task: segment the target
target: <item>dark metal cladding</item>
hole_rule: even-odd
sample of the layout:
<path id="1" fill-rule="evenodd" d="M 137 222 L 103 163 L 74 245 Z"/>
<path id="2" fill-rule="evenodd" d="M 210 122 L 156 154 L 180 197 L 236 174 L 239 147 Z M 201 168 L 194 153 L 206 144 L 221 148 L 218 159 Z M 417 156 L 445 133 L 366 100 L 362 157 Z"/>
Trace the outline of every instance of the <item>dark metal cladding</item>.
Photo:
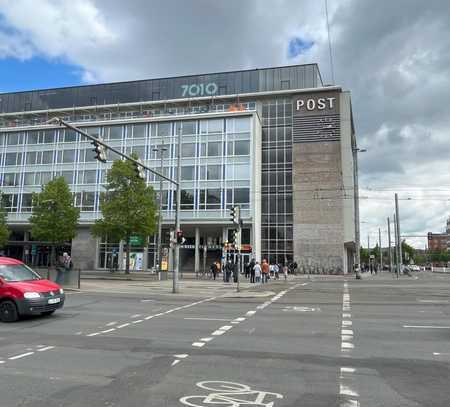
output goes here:
<path id="1" fill-rule="evenodd" d="M 39 90 L 0 94 L 0 113 L 7 113 L 77 107 L 139 102 L 228 95 L 284 90 L 312 88 L 322 86 L 322 82 L 317 64 L 310 64 L 251 70 L 176 77 L 135 81 L 71 87 Z"/>

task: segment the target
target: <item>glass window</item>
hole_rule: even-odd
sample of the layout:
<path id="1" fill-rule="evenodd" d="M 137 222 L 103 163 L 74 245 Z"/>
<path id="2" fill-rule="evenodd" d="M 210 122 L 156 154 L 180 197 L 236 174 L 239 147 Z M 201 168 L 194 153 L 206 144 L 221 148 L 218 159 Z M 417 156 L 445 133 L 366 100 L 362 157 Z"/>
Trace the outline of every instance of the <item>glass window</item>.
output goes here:
<path id="1" fill-rule="evenodd" d="M 236 188 L 234 191 L 234 203 L 249 203 L 250 201 L 250 195 L 249 197 L 250 189 L 248 188 Z"/>
<path id="2" fill-rule="evenodd" d="M 85 192 L 85 190 L 82 194 L 82 201 L 81 210 L 84 211 L 92 211 L 94 210 L 95 196 L 95 192 Z"/>
<path id="3" fill-rule="evenodd" d="M 113 126 L 109 128 L 109 139 L 112 140 L 121 140 L 122 138 L 122 126 Z"/>
<path id="4" fill-rule="evenodd" d="M 194 190 L 182 190 L 181 193 L 181 199 L 180 206 L 182 210 L 193 210 L 194 208 Z"/>
<path id="5" fill-rule="evenodd" d="M 250 145 L 249 141 L 235 141 L 234 152 L 235 155 L 249 155 L 249 151 Z"/>
<path id="6" fill-rule="evenodd" d="M 35 173 L 33 172 L 28 172 L 24 174 L 24 185 L 35 185 L 34 180 L 35 176 L 34 178 Z"/>
<path id="7" fill-rule="evenodd" d="M 101 137 L 101 128 L 99 127 L 89 127 L 84 129 L 88 134 L 94 137 L 99 138 Z M 82 139 L 86 141 L 88 140 Z"/>
<path id="8" fill-rule="evenodd" d="M 43 185 L 47 184 L 52 178 L 52 173 L 50 172 L 42 172 L 41 174 L 41 178 L 40 183 Z"/>
<path id="9" fill-rule="evenodd" d="M 55 141 L 55 131 L 53 130 L 47 130 L 49 131 L 44 131 L 42 135 L 42 143 L 54 143 Z"/>
<path id="10" fill-rule="evenodd" d="M 64 133 L 64 142 L 75 142 L 77 141 L 77 137 L 78 135 L 75 131 L 71 130 L 65 130 Z"/>
<path id="11" fill-rule="evenodd" d="M 157 151 L 153 151 L 154 157 L 156 158 L 160 158 L 161 156 L 161 152 L 162 150 L 163 158 L 170 158 L 170 145 L 166 145 L 161 144 L 156 146 L 156 148 L 159 150 Z"/>
<path id="12" fill-rule="evenodd" d="M 132 151 L 135 155 L 136 153 L 139 158 L 144 159 L 145 157 L 145 146 L 133 146 Z"/>
<path id="13" fill-rule="evenodd" d="M 176 122 L 176 134 L 189 135 L 196 134 L 196 121 L 185 121 L 181 122 L 180 121 Z"/>
<path id="14" fill-rule="evenodd" d="M 43 151 L 42 154 L 42 164 L 51 164 L 53 161 L 53 151 Z"/>
<path id="15" fill-rule="evenodd" d="M 222 133 L 223 131 L 223 125 L 224 121 L 221 119 L 210 119 L 212 120 L 208 120 L 208 132 L 209 134 L 214 133 Z"/>
<path id="16" fill-rule="evenodd" d="M 28 144 L 38 144 L 39 140 L 39 133 L 38 131 L 34 131 L 32 132 L 28 132 Z"/>
<path id="17" fill-rule="evenodd" d="M 3 177 L 3 186 L 16 186 L 16 174 L 14 173 L 5 173 Z"/>
<path id="18" fill-rule="evenodd" d="M 132 137 L 135 138 L 143 138 L 145 137 L 146 129 L 146 125 L 144 124 L 140 124 L 138 125 L 134 125 L 133 128 L 133 132 Z M 129 136 L 130 138 L 130 135 Z"/>
<path id="19" fill-rule="evenodd" d="M 6 153 L 5 165 L 7 166 L 11 166 L 20 165 L 21 163 L 21 153 Z"/>
<path id="20" fill-rule="evenodd" d="M 22 139 L 21 134 L 22 133 L 9 133 L 8 135 L 7 144 L 10 145 L 16 145 L 21 144 Z"/>
<path id="21" fill-rule="evenodd" d="M 22 211 L 25 212 L 30 212 L 32 208 L 32 194 L 30 193 L 26 193 L 22 194 Z"/>
<path id="22" fill-rule="evenodd" d="M 195 167 L 193 166 L 182 166 L 181 169 L 181 179 L 184 180 L 194 180 L 195 178 Z"/>
<path id="23" fill-rule="evenodd" d="M 62 171 L 61 175 L 69 185 L 75 183 L 73 182 L 74 176 L 74 172 L 72 171 Z"/>
<path id="24" fill-rule="evenodd" d="M 159 122 L 157 125 L 157 136 L 160 137 L 166 137 L 171 135 L 171 123 L 169 122 Z"/>
<path id="25" fill-rule="evenodd" d="M 210 180 L 220 180 L 221 178 L 221 172 L 222 166 L 220 165 L 208 165 L 207 168 L 207 179 Z"/>
<path id="26" fill-rule="evenodd" d="M 203 157 L 206 156 L 206 143 L 202 142 L 203 143 L 198 143 L 198 155 L 199 157 Z"/>
<path id="27" fill-rule="evenodd" d="M 250 178 L 250 165 L 248 164 L 235 164 L 234 167 L 234 179 L 243 180 L 251 179 Z"/>
<path id="28" fill-rule="evenodd" d="M 83 179 L 83 183 L 86 184 L 95 184 L 96 182 L 96 170 L 85 170 L 84 172 Z"/>
<path id="29" fill-rule="evenodd" d="M 76 156 L 76 150 L 63 150 L 62 164 L 63 163 L 71 163 L 75 162 Z"/>
<path id="30" fill-rule="evenodd" d="M 232 141 L 228 141 L 230 142 L 227 142 L 227 155 L 230 156 L 234 155 L 234 143 Z"/>
<path id="31" fill-rule="evenodd" d="M 209 142 L 208 145 L 208 156 L 221 156 L 222 154 L 222 142 Z"/>
<path id="32" fill-rule="evenodd" d="M 207 190 L 206 199 L 206 203 L 208 208 L 213 209 L 220 209 L 221 195 L 221 190 L 219 189 L 209 189 Z"/>
<path id="33" fill-rule="evenodd" d="M 193 143 L 183 143 L 182 146 L 181 153 L 182 157 L 195 157 L 195 144 Z"/>
<path id="34" fill-rule="evenodd" d="M 26 154 L 26 164 L 31 165 L 35 164 L 36 162 L 37 152 L 29 152 L 27 153 Z"/>

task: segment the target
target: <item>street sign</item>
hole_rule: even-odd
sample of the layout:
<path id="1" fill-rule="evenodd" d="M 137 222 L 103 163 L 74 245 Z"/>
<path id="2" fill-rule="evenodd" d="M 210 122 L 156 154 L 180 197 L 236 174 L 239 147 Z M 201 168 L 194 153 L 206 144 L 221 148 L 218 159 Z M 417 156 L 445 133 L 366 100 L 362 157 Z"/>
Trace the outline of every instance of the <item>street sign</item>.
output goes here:
<path id="1" fill-rule="evenodd" d="M 143 239 L 139 236 L 132 235 L 134 236 L 130 236 L 129 243 L 132 246 L 142 246 L 143 244 Z"/>
<path id="2" fill-rule="evenodd" d="M 375 255 L 370 255 L 370 259 L 375 259 Z"/>

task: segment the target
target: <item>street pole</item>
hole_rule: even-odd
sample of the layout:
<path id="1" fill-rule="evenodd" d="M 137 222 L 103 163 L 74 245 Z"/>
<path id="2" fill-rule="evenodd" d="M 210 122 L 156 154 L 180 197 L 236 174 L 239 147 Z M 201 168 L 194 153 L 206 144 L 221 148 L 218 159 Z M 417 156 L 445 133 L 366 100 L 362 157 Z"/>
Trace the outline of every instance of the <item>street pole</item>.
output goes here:
<path id="1" fill-rule="evenodd" d="M 177 166 L 177 177 L 176 200 L 175 227 L 175 237 L 180 229 L 180 212 L 181 190 L 180 184 L 181 178 L 181 130 L 179 135 L 178 133 L 178 143 Z M 175 265 L 173 273 L 173 282 L 172 293 L 178 293 L 179 291 L 178 285 L 180 266 L 180 244 L 176 243 L 174 252 L 175 256 Z"/>
<path id="2" fill-rule="evenodd" d="M 158 226 L 158 230 L 157 253 L 157 259 L 159 278 L 161 278 L 162 274 L 162 264 L 161 266 L 162 260 L 162 216 L 163 194 L 163 178 L 160 178 L 159 193 L 159 207 Z M 156 148 L 152 150 L 156 152 L 160 152 L 160 169 L 161 175 L 163 172 L 163 160 L 164 152 L 168 150 L 163 146 L 160 149 Z"/>
<path id="3" fill-rule="evenodd" d="M 396 273 L 398 279 L 399 277 L 399 260 L 398 243 L 397 224 L 396 216 L 394 213 L 394 228 L 395 246 L 395 250 L 396 268 Z"/>
<path id="4" fill-rule="evenodd" d="M 402 264 L 402 247 L 400 228 L 399 205 L 398 207 L 398 195 L 399 194 L 395 193 L 395 203 L 396 221 L 396 225 L 398 244 L 398 272 L 398 276 L 401 272 Z"/>
<path id="5" fill-rule="evenodd" d="M 391 235 L 390 224 L 390 220 L 388 216 L 387 220 L 388 234 L 388 249 L 389 265 L 389 269 L 391 273 L 393 268 L 393 263 L 391 245 Z"/>
<path id="6" fill-rule="evenodd" d="M 239 218 L 238 236 L 237 246 L 238 251 L 237 256 L 238 256 L 237 261 L 237 292 L 240 292 L 240 272 L 241 252 L 241 232 L 242 230 L 241 225 L 241 221 Z M 240 219 L 240 208 L 239 210 L 239 217 Z"/>
<path id="7" fill-rule="evenodd" d="M 370 236 L 368 233 L 368 238 L 367 242 L 368 248 L 368 252 L 369 272 L 370 270 L 371 265 L 370 250 Z"/>
<path id="8" fill-rule="evenodd" d="M 353 167 L 354 195 L 355 230 L 355 279 L 361 279 L 360 268 L 360 231 L 359 208 L 359 197 L 358 174 L 358 154 L 359 149 L 355 147 L 356 148 L 352 148 L 353 160 Z"/>
<path id="9" fill-rule="evenodd" d="M 382 271 L 383 267 L 383 257 L 381 241 L 381 230 L 379 227 L 379 241 L 380 257 L 380 272 Z"/>

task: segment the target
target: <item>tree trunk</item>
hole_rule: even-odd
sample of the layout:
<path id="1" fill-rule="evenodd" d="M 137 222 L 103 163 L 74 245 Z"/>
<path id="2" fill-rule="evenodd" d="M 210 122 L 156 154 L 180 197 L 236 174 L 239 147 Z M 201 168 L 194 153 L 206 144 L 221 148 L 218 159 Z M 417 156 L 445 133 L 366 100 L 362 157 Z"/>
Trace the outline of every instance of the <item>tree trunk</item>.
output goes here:
<path id="1" fill-rule="evenodd" d="M 129 242 L 130 238 L 131 237 L 127 236 L 126 247 L 125 245 L 126 255 L 126 265 L 125 274 L 129 274 L 130 272 L 130 246 Z"/>
<path id="2" fill-rule="evenodd" d="M 51 248 L 50 263 L 51 266 L 55 266 L 56 264 L 56 251 L 55 244 L 52 244 Z"/>

